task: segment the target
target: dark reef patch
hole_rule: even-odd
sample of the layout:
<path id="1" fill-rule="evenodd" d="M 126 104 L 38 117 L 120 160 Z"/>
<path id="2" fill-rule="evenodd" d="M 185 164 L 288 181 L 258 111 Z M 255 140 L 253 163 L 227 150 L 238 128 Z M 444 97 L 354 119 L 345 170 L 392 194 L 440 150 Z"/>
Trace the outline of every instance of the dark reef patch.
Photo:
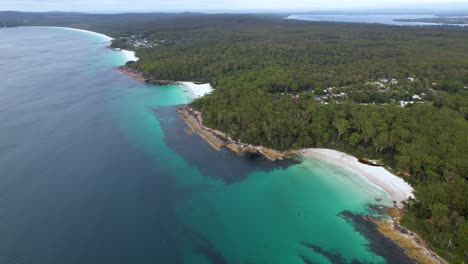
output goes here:
<path id="1" fill-rule="evenodd" d="M 309 259 L 301 255 L 300 256 L 300 257 L 303 261 L 305 264 L 313 264 L 313 262 Z"/>
<path id="2" fill-rule="evenodd" d="M 350 211 L 343 211 L 338 215 L 351 224 L 357 232 L 361 233 L 369 242 L 368 246 L 369 250 L 384 258 L 387 263 L 391 263 L 408 264 L 414 263 L 414 261 L 405 254 L 402 248 L 386 237 L 379 232 L 375 223 L 370 220 L 368 216 L 354 213 Z"/>
<path id="3" fill-rule="evenodd" d="M 299 162 L 291 159 L 280 160 L 273 162 L 257 154 L 247 154 L 241 155 L 236 158 L 236 154 L 226 149 L 223 149 L 219 151 L 214 149 L 196 134 L 190 135 L 185 131 L 186 123 L 177 115 L 177 110 L 179 106 L 165 106 L 152 109 L 157 118 L 164 133 L 164 138 L 167 145 L 178 154 L 205 175 L 212 177 L 222 177 L 223 181 L 229 184 L 244 180 L 252 171 L 262 171 L 267 172 L 276 169 L 286 168 Z"/>
<path id="4" fill-rule="evenodd" d="M 342 255 L 337 252 L 328 251 L 318 246 L 302 242 L 301 244 L 311 249 L 317 253 L 327 258 L 332 264 L 337 264 L 348 263 L 357 264 L 362 262 L 355 260 L 347 261 Z"/>

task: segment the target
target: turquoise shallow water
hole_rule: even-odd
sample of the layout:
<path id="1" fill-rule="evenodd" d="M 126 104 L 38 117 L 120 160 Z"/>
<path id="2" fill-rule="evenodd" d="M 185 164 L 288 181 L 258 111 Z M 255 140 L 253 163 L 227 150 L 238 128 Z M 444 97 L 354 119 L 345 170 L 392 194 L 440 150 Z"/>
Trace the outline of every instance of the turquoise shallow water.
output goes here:
<path id="1" fill-rule="evenodd" d="M 273 163 L 258 157 L 237 157 L 230 152 L 213 150 L 197 136 L 189 136 L 183 132 L 184 125 L 175 112 L 175 107 L 190 100 L 191 94 L 186 88 L 174 85 L 158 86 L 144 84 L 124 76 L 111 68 L 125 63 L 120 53 L 104 48 L 107 44 L 97 36 L 62 29 L 40 28 L 0 29 L 0 70 L 6 77 L 0 88 L 0 263 L 340 263 L 355 262 L 380 263 L 396 261 L 380 255 L 378 247 L 342 213 L 348 211 L 358 214 L 368 214 L 368 204 L 391 204 L 384 194 L 356 177 L 313 159 Z"/>

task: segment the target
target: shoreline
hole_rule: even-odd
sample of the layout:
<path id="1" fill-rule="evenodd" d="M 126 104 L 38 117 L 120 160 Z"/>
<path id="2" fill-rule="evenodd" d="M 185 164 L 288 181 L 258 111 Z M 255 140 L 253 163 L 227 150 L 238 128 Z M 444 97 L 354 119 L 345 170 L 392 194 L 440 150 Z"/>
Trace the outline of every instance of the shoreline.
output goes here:
<path id="1" fill-rule="evenodd" d="M 121 50 L 115 50 L 114 48 L 114 51 L 120 51 L 126 60 L 126 62 L 132 61 L 136 61 L 135 62 L 139 60 L 139 58 L 137 57 L 135 52 L 134 51 L 119 49 Z"/>
<path id="2" fill-rule="evenodd" d="M 203 125 L 203 119 L 201 113 L 187 106 L 181 106 L 178 110 L 179 115 L 186 123 L 193 132 L 197 132 L 204 140 L 216 149 L 219 150 L 223 148 L 227 148 L 239 155 L 247 153 L 254 153 L 262 155 L 268 159 L 272 161 L 281 160 L 286 157 L 286 152 L 282 152 L 271 149 L 261 146 L 254 146 L 249 144 L 245 144 L 238 141 L 235 141 L 227 135 L 217 130 L 209 128 Z"/>
<path id="3" fill-rule="evenodd" d="M 329 163 L 342 170 L 361 177 L 369 184 L 385 192 L 387 196 L 391 199 L 396 207 L 401 208 L 403 207 L 403 201 L 413 196 L 413 188 L 401 178 L 391 173 L 383 167 L 376 166 L 365 164 L 359 161 L 359 159 L 348 154 L 334 150 L 319 148 L 311 148 L 309 149 L 304 149 L 295 151 L 297 154 L 306 157 L 310 157 Z"/>
<path id="4" fill-rule="evenodd" d="M 202 113 L 199 112 L 187 106 L 183 106 L 178 109 L 179 114 L 189 127 L 192 133 L 197 132 L 205 141 L 218 150 L 226 148 L 239 155 L 245 153 L 255 153 L 260 154 L 273 161 L 297 155 L 303 157 L 311 157 L 330 164 L 344 171 L 360 177 L 370 185 L 382 191 L 392 200 L 395 207 L 402 208 L 403 206 L 402 202 L 410 197 L 413 197 L 413 188 L 401 178 L 393 174 L 382 166 L 377 166 L 363 163 L 360 159 L 345 153 L 330 149 L 314 148 L 286 151 L 282 152 L 261 146 L 254 146 L 235 141 L 227 135 L 219 131 L 210 128 L 203 125 Z"/>
<path id="5" fill-rule="evenodd" d="M 226 134 L 203 125 L 202 113 L 185 105 L 178 108 L 178 114 L 187 125 L 185 132 L 189 135 L 197 134 L 217 151 L 226 148 L 239 155 L 256 153 L 263 156 L 271 161 L 281 160 L 285 158 L 296 156 L 315 158 L 329 163 L 362 179 L 370 185 L 384 192 L 393 202 L 395 208 L 388 208 L 386 213 L 392 220 L 384 220 L 369 216 L 365 216 L 380 234 L 392 241 L 409 257 L 420 263 L 428 263 L 447 264 L 444 260 L 425 245 L 423 240 L 416 234 L 406 229 L 399 224 L 400 218 L 392 214 L 393 210 L 397 211 L 399 216 L 403 207 L 402 201 L 413 196 L 413 188 L 401 178 L 387 170 L 378 162 L 362 158 L 357 158 L 348 154 L 331 149 L 313 148 L 297 150 L 279 151 L 260 146 L 254 146 L 235 141 Z M 195 96 L 200 97 L 212 91 L 210 84 L 200 84 L 192 82 L 184 82 L 168 80 L 158 80 L 147 78 L 140 72 L 125 66 L 115 68 L 126 75 L 143 82 L 163 85 L 168 84 L 174 84 L 183 85 L 191 89 Z M 199 94 L 192 89 L 201 87 Z"/>
<path id="6" fill-rule="evenodd" d="M 98 37 L 109 44 L 109 49 L 110 47 L 111 42 L 115 39 L 111 37 L 97 32 L 81 29 L 68 27 L 64 27 L 44 26 L 32 26 L 35 27 L 52 28 L 78 32 L 84 33 L 89 35 L 93 35 Z M 135 51 L 120 49 L 119 50 L 113 49 L 115 51 L 120 52 L 123 57 L 124 57 L 126 62 L 133 61 L 138 61 L 139 59 L 136 55 Z"/>
<path id="7" fill-rule="evenodd" d="M 363 164 L 359 160 L 352 156 L 347 154 L 329 149 L 310 149 L 294 150 L 282 152 L 266 148 L 262 146 L 255 146 L 244 144 L 239 141 L 232 140 L 228 135 L 216 130 L 211 129 L 203 125 L 202 113 L 194 110 L 186 106 L 184 106 L 179 109 L 179 114 L 189 127 L 188 133 L 193 131 L 198 133 L 203 139 L 216 149 L 220 149 L 225 147 L 238 154 L 247 153 L 258 153 L 273 161 L 295 155 L 299 155 L 305 157 L 316 155 L 321 156 L 313 158 L 326 158 L 324 154 L 320 151 L 327 152 L 332 151 L 341 156 L 337 157 L 331 154 L 328 158 L 334 162 L 328 161 L 337 167 L 345 169 L 350 169 L 348 165 Z M 198 84 L 191 82 L 181 82 L 166 80 L 153 80 L 145 79 L 140 72 L 129 72 L 125 74 L 138 80 L 146 82 L 152 82 L 160 84 L 177 84 L 184 85 L 190 89 L 195 89 L 202 85 L 198 96 L 202 96 L 206 94 L 207 84 Z M 389 186 L 384 188 L 380 186 L 381 182 L 375 183 L 367 177 L 373 178 L 379 182 L 379 175 L 371 172 L 366 176 L 362 175 L 360 169 L 355 169 L 356 172 L 352 172 L 374 186 L 384 191 L 390 196 L 389 192 L 386 188 L 390 188 L 390 191 L 394 191 L 396 199 L 392 198 L 397 204 L 401 206 L 401 200 L 398 204 L 398 199 L 408 194 L 408 193 L 391 190 L 393 183 L 383 182 Z M 380 220 L 377 219 L 375 223 L 382 223 L 390 225 L 393 232 L 398 235 L 407 235 L 399 224 L 399 219 L 393 222 Z M 90 31 L 70 28 L 63 28 L 67 29 L 100 35 L 113 39 L 105 35 Z M 384 170 L 395 178 L 402 179 L 387 171 L 382 167 L 375 167 Z M 384 228 L 379 228 L 379 232 L 386 236 L 386 232 Z M 347 156 L 351 157 L 355 160 L 349 161 L 343 161 Z M 115 68 L 122 72 L 121 68 L 128 70 L 129 68 L 123 66 Z M 405 248 L 404 246 L 400 246 L 409 255 L 406 249 L 412 249 L 413 246 Z M 365 171 L 376 166 L 366 165 Z M 422 243 L 422 249 L 432 252 L 426 248 Z M 121 51 L 123 54 L 123 50 L 114 50 L 115 51 Z"/>
<path id="8" fill-rule="evenodd" d="M 212 92 L 213 90 L 212 86 L 208 83 L 200 83 L 181 81 L 176 82 L 190 89 L 196 98 L 199 98 L 204 96 Z"/>
<path id="9" fill-rule="evenodd" d="M 381 166 L 363 163 L 363 161 L 355 157 L 345 153 L 330 149 L 316 148 L 303 149 L 299 150 L 279 151 L 260 146 L 254 146 L 235 141 L 227 135 L 217 130 L 204 126 L 203 123 L 202 113 L 199 112 L 187 106 L 183 106 L 178 109 L 179 116 L 186 122 L 192 132 L 197 132 L 205 141 L 218 150 L 226 148 L 239 155 L 245 153 L 255 153 L 260 154 L 272 161 L 280 160 L 292 156 L 311 157 L 330 164 L 342 170 L 362 178 L 368 184 L 382 191 L 392 200 L 395 207 L 402 208 L 403 206 L 402 202 L 410 197 L 413 197 L 413 188 L 401 178 L 393 174 Z"/>
<path id="10" fill-rule="evenodd" d="M 374 224 L 377 231 L 388 239 L 392 241 L 402 249 L 406 255 L 416 261 L 416 263 L 429 264 L 446 264 L 448 263 L 433 251 L 427 247 L 423 240 L 415 233 L 400 225 L 401 213 L 401 209 L 393 208 L 386 208 L 385 213 L 390 216 L 390 220 L 385 220 L 370 216 L 364 217 Z"/>
<path id="11" fill-rule="evenodd" d="M 99 37 L 103 40 L 107 42 L 110 42 L 115 39 L 111 37 L 97 32 L 82 29 L 67 27 L 63 27 L 45 26 L 37 26 L 40 27 L 51 28 L 62 29 L 72 31 L 80 32 L 85 33 L 90 35 L 94 35 Z"/>
<path id="12" fill-rule="evenodd" d="M 213 90 L 211 84 L 207 83 L 202 83 L 183 81 L 164 80 L 158 79 L 149 78 L 145 76 L 141 71 L 135 70 L 124 65 L 125 66 L 120 66 L 115 68 L 122 73 L 139 81 L 148 83 L 152 84 L 163 85 L 173 84 L 176 85 L 182 85 L 188 88 L 193 94 L 195 98 L 199 98 L 203 96 L 212 92 Z"/>
<path id="13" fill-rule="evenodd" d="M 403 206 L 402 202 L 408 198 L 413 197 L 413 188 L 401 178 L 393 174 L 382 166 L 366 159 L 360 159 L 345 153 L 331 149 L 313 148 L 281 152 L 265 148 L 261 146 L 255 146 L 244 144 L 240 142 L 235 142 L 227 135 L 219 131 L 203 126 L 203 121 L 201 113 L 186 106 L 181 106 L 178 110 L 179 115 L 185 122 L 189 126 L 184 130 L 190 135 L 196 133 L 215 149 L 219 150 L 223 148 L 227 148 L 237 154 L 240 155 L 244 153 L 255 153 L 260 154 L 272 161 L 289 157 L 296 156 L 307 158 L 314 158 L 330 164 L 355 176 L 360 178 L 371 186 L 384 192 L 393 202 L 395 208 L 385 207 L 384 214 L 390 217 L 390 220 L 381 219 L 370 216 L 362 216 L 364 220 L 373 225 L 376 231 L 399 247 L 403 251 L 405 255 L 419 263 L 428 264 L 432 263 L 441 264 L 448 263 L 426 246 L 423 240 L 415 233 L 408 230 L 400 225 L 400 216 Z"/>

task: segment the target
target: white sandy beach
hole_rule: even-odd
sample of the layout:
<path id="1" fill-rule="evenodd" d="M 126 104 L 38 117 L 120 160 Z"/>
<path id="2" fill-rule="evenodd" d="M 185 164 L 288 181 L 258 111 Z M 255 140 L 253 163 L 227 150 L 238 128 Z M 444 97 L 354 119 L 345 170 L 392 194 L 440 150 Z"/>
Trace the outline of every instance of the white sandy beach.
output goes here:
<path id="1" fill-rule="evenodd" d="M 80 32 L 88 34 L 97 36 L 101 38 L 104 42 L 109 42 L 109 45 L 113 38 L 103 34 L 91 31 L 80 29 L 65 27 L 49 27 L 52 28 L 56 28 L 63 29 L 67 30 Z M 124 57 L 126 62 L 131 61 L 137 61 L 139 60 L 138 56 L 137 58 L 134 51 L 124 50 L 123 49 L 118 51 L 121 52 Z"/>
<path id="2" fill-rule="evenodd" d="M 192 91 L 196 98 L 202 97 L 203 96 L 212 92 L 213 89 L 209 83 L 205 84 L 196 84 L 192 82 L 178 82 L 181 84 L 187 87 Z"/>
<path id="3" fill-rule="evenodd" d="M 98 36 L 104 41 L 108 41 L 109 42 L 113 40 L 114 39 L 106 35 L 99 33 L 91 31 L 80 29 L 65 27 L 49 27 L 51 28 L 55 28 L 64 29 L 68 30 L 81 32 Z"/>
<path id="4" fill-rule="evenodd" d="M 122 50 L 120 50 L 120 51 L 123 55 L 128 63 L 128 61 L 137 61 L 139 60 L 138 56 L 137 58 L 134 51 Z"/>
<path id="5" fill-rule="evenodd" d="M 391 173 L 383 167 L 370 166 L 359 162 L 358 159 L 348 154 L 333 150 L 327 149 L 306 149 L 299 151 L 299 154 L 315 158 L 331 164 L 343 170 L 365 178 L 372 184 L 385 191 L 389 198 L 396 202 L 398 207 L 402 207 L 401 202 L 412 196 L 413 198 L 413 188 L 401 178 Z"/>

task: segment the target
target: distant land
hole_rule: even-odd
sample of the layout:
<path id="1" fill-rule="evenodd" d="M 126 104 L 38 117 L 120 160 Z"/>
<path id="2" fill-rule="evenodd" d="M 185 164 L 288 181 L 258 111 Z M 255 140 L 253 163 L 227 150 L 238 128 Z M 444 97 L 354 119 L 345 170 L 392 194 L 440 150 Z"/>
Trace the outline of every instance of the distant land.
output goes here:
<path id="1" fill-rule="evenodd" d="M 468 24 L 468 17 L 437 17 L 433 18 L 429 18 L 409 19 L 397 19 L 394 21 L 407 22 L 414 22 L 429 23 L 433 23 L 452 24 L 458 24 L 463 25 Z"/>

